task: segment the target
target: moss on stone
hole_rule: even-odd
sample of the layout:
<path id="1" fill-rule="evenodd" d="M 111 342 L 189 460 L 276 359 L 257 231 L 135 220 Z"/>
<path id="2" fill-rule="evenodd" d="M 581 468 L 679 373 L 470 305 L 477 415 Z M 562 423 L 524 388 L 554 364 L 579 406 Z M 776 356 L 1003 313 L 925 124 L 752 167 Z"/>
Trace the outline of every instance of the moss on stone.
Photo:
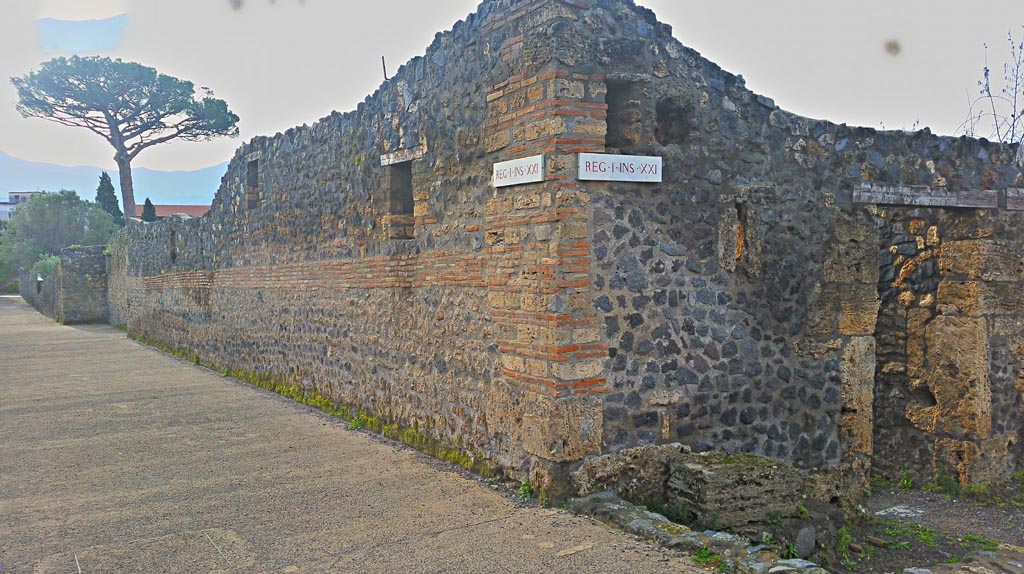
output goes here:
<path id="1" fill-rule="evenodd" d="M 669 522 L 662 522 L 654 522 L 655 527 L 664 532 L 671 535 L 680 535 L 690 531 L 690 529 L 681 525 Z"/>
<path id="2" fill-rule="evenodd" d="M 726 465 L 739 465 L 755 467 L 768 467 L 779 466 L 778 462 L 752 454 L 744 453 L 708 452 L 700 455 L 715 464 Z"/>
<path id="3" fill-rule="evenodd" d="M 270 373 L 261 373 L 232 368 L 219 368 L 213 364 L 205 361 L 194 351 L 173 348 L 161 342 L 129 331 L 129 337 L 138 342 L 206 368 L 219 372 L 223 375 L 260 387 L 349 422 L 352 428 L 363 428 L 403 443 L 419 451 L 485 477 L 495 476 L 497 470 L 488 464 L 483 454 L 473 447 L 459 442 L 454 445 L 447 444 L 420 432 L 418 422 L 414 421 L 412 428 L 406 427 L 395 421 L 385 420 L 374 414 L 356 407 L 340 403 L 298 383 L 291 383 Z"/>

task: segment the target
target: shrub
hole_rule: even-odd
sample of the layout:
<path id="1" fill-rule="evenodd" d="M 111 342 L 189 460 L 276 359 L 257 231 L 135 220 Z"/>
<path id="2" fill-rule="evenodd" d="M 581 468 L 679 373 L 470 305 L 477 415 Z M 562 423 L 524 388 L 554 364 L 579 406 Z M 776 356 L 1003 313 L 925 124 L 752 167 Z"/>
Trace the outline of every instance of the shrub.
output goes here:
<path id="1" fill-rule="evenodd" d="M 59 256 L 46 256 L 44 255 L 31 266 L 31 273 L 35 276 L 41 277 L 44 279 L 48 278 L 53 275 L 60 261 Z"/>

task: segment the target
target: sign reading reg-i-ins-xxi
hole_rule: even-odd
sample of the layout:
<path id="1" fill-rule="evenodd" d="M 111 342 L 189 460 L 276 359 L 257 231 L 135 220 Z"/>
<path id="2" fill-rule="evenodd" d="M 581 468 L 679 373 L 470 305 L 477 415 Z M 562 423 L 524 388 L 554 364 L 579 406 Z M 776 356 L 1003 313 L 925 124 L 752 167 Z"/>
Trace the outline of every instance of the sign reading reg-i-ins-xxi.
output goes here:
<path id="1" fill-rule="evenodd" d="M 579 180 L 638 182 L 658 183 L 662 182 L 662 157 L 580 153 L 579 158 Z"/>
<path id="2" fill-rule="evenodd" d="M 498 188 L 529 183 L 543 182 L 545 176 L 544 171 L 544 155 L 537 155 L 493 164 L 493 187 Z"/>

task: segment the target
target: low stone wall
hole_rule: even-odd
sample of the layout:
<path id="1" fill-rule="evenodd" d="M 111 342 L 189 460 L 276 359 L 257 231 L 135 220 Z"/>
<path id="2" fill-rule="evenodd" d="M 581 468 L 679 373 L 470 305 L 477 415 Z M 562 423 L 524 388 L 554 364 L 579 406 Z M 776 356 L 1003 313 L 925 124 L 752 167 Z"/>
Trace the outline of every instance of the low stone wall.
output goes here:
<path id="1" fill-rule="evenodd" d="M 39 283 L 31 272 L 21 271 L 19 278 L 21 296 L 41 313 L 63 324 L 104 323 L 108 320 L 108 302 L 106 246 L 90 246 L 63 249 L 60 254 L 60 261 L 52 276 Z"/>
<path id="2" fill-rule="evenodd" d="M 107 266 L 105 252 L 106 246 L 90 246 L 86 247 L 64 249 L 61 253 L 60 271 L 56 274 L 59 279 L 59 294 L 56 308 L 57 320 L 64 324 L 105 323 L 108 318 L 107 289 Z"/>
<path id="3" fill-rule="evenodd" d="M 34 274 L 22 268 L 19 272 L 19 294 L 28 304 L 33 305 L 37 296 L 39 288 L 38 283 Z"/>
<path id="4" fill-rule="evenodd" d="M 39 312 L 58 321 L 57 314 L 58 288 L 59 282 L 58 273 L 56 272 L 52 276 L 41 282 L 35 281 L 36 287 L 36 293 L 31 303 Z"/>

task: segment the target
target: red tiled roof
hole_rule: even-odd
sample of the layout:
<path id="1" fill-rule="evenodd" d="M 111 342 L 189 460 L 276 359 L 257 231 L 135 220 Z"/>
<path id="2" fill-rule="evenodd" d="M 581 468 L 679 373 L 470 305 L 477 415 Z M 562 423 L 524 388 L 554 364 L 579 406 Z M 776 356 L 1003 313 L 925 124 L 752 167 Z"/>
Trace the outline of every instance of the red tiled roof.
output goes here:
<path id="1" fill-rule="evenodd" d="M 154 205 L 157 217 L 166 217 L 183 213 L 193 217 L 200 217 L 206 214 L 212 206 L 209 205 Z M 144 205 L 135 205 L 136 217 L 141 217 Z"/>

